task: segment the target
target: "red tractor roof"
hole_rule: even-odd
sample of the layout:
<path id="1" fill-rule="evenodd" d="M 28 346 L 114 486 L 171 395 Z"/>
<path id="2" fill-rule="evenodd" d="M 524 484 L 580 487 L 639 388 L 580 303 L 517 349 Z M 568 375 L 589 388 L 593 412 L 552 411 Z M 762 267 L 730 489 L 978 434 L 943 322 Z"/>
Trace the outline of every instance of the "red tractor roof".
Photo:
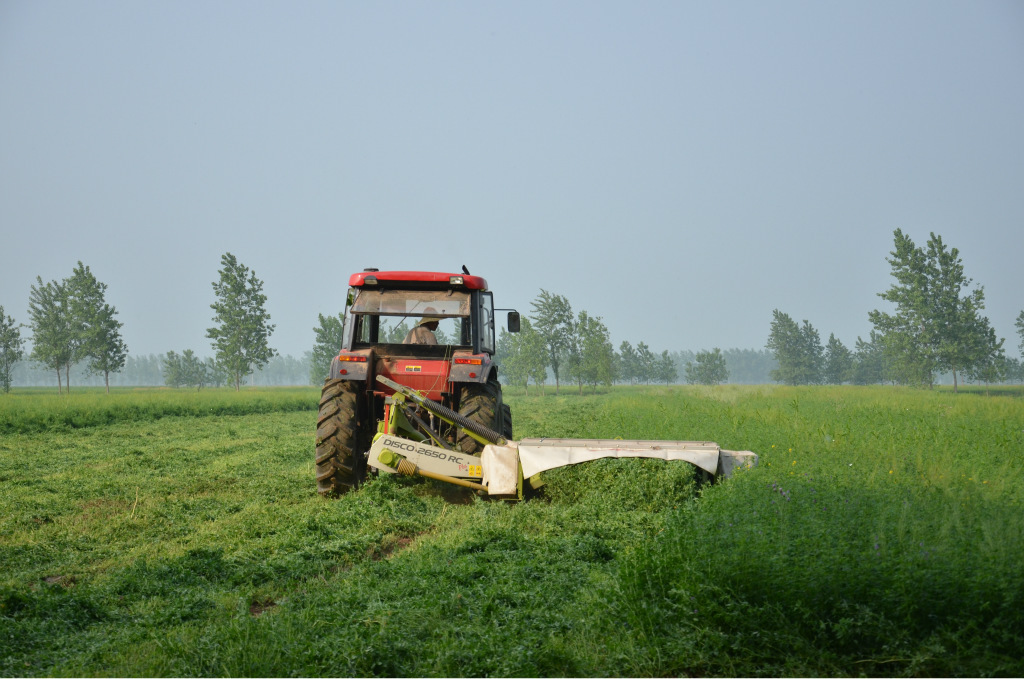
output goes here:
<path id="1" fill-rule="evenodd" d="M 467 289 L 487 290 L 487 282 L 482 277 L 456 273 L 407 271 L 366 271 L 350 275 L 349 285 L 359 287 L 381 283 L 424 283 L 445 284 L 455 287 L 463 287 Z"/>

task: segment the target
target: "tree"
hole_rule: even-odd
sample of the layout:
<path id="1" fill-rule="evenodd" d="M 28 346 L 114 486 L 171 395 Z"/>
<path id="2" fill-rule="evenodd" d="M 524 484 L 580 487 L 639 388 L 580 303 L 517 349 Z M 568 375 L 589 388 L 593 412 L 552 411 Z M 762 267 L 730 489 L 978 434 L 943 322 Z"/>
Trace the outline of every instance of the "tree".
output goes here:
<path id="1" fill-rule="evenodd" d="M 778 368 L 778 364 L 771 352 L 765 349 L 758 350 L 733 348 L 723 351 L 729 373 L 729 381 L 733 383 L 746 384 L 763 384 L 772 381 L 771 372 Z M 692 357 L 681 364 L 684 365 L 696 357 Z"/>
<path id="2" fill-rule="evenodd" d="M 1004 379 L 1009 382 L 1021 383 L 1024 379 L 1024 363 L 1016 358 L 1010 357 L 1005 357 L 1003 370 L 1004 374 Z"/>
<path id="3" fill-rule="evenodd" d="M 675 360 L 668 350 L 664 350 L 657 361 L 656 370 L 656 379 L 660 382 L 667 384 L 673 383 L 678 379 L 678 374 Z"/>
<path id="4" fill-rule="evenodd" d="M 318 326 L 314 327 L 315 339 L 312 355 L 310 370 L 310 383 L 319 386 L 328 377 L 332 360 L 339 352 L 343 342 L 344 326 L 344 313 L 340 313 L 335 316 L 325 316 L 318 313 Z"/>
<path id="5" fill-rule="evenodd" d="M 386 319 L 382 319 L 379 331 L 380 342 L 389 343 L 402 344 L 410 330 L 405 318 L 392 327 Z M 444 333 L 439 329 L 433 332 L 439 345 L 447 343 Z"/>
<path id="6" fill-rule="evenodd" d="M 70 322 L 78 349 L 78 358 L 88 358 L 88 373 L 103 375 L 107 394 L 109 391 L 109 376 L 111 372 L 118 372 L 124 367 L 128 349 L 120 336 L 121 323 L 116 319 L 117 310 L 105 301 L 106 284 L 98 281 L 89 268 L 79 261 L 70 278 L 65 280 L 69 300 Z"/>
<path id="7" fill-rule="evenodd" d="M 623 341 L 620 345 L 619 349 L 618 360 L 619 367 L 617 373 L 620 379 L 625 380 L 628 384 L 632 384 L 639 379 L 639 360 L 635 350 L 628 341 Z"/>
<path id="8" fill-rule="evenodd" d="M 696 354 L 695 362 L 688 363 L 686 367 L 686 379 L 689 384 L 718 385 L 728 380 L 729 374 L 725 358 L 719 347 L 710 351 L 701 351 Z"/>
<path id="9" fill-rule="evenodd" d="M 212 284 L 217 300 L 211 307 L 215 312 L 213 319 L 218 325 L 207 330 L 206 336 L 211 339 L 217 361 L 231 374 L 237 392 L 243 377 L 266 364 L 277 353 L 267 344 L 275 326 L 269 323 L 270 317 L 264 306 L 267 298 L 262 292 L 263 282 L 230 253 L 225 253 L 221 259 L 222 267 L 219 271 L 220 278 Z"/>
<path id="10" fill-rule="evenodd" d="M 6 394 L 11 389 L 13 367 L 23 356 L 22 346 L 24 341 L 20 334 L 20 327 L 15 322 L 13 317 L 5 315 L 4 308 L 0 305 L 0 386 Z"/>
<path id="11" fill-rule="evenodd" d="M 182 356 L 173 351 L 168 351 L 162 362 L 162 372 L 166 386 L 177 388 L 181 386 L 185 383 L 185 373 L 183 365 Z"/>
<path id="12" fill-rule="evenodd" d="M 59 394 L 62 392 L 61 370 L 65 370 L 65 376 L 69 381 L 70 365 L 76 360 L 78 352 L 77 335 L 74 333 L 69 310 L 69 298 L 66 284 L 51 281 L 44 284 L 41 277 L 37 276 L 36 283 L 30 287 L 29 309 L 30 325 L 33 333 L 31 358 L 57 372 Z"/>
<path id="13" fill-rule="evenodd" d="M 585 311 L 581 311 L 577 319 L 575 334 L 579 348 L 579 364 L 577 370 L 577 377 L 580 387 L 580 394 L 584 383 L 593 385 L 595 392 L 598 384 L 610 386 L 614 380 L 616 367 L 614 349 L 611 342 L 608 330 L 601 318 L 588 315 Z"/>
<path id="14" fill-rule="evenodd" d="M 646 384 L 650 384 L 651 380 L 656 378 L 656 365 L 657 361 L 656 357 L 647 345 L 643 342 L 639 342 L 636 347 L 637 369 L 637 380 L 643 380 Z"/>
<path id="15" fill-rule="evenodd" d="M 817 330 L 805 319 L 801 327 L 787 314 L 774 309 L 769 339 L 765 347 L 773 352 L 779 367 L 771 372 L 772 379 L 791 385 L 819 384 L 821 380 L 823 361 L 823 350 Z"/>
<path id="16" fill-rule="evenodd" d="M 181 366 L 184 384 L 190 387 L 195 387 L 198 391 L 210 381 L 207 369 L 207 365 L 202 359 L 198 358 L 191 349 L 186 349 L 181 356 Z"/>
<path id="17" fill-rule="evenodd" d="M 532 320 L 535 330 L 544 339 L 547 355 L 547 364 L 551 366 L 556 382 L 556 395 L 560 385 L 560 367 L 563 355 L 570 350 L 573 336 L 574 317 L 570 303 L 564 296 L 550 293 L 542 289 L 539 295 L 531 304 L 533 312 Z"/>
<path id="18" fill-rule="evenodd" d="M 528 395 L 528 383 L 532 378 L 537 386 L 542 386 L 546 378 L 546 346 L 542 337 L 534 329 L 528 318 L 522 316 L 520 333 L 510 333 L 502 329 L 498 344 L 501 355 L 501 375 L 508 380 L 510 384 L 524 387 Z"/>
<path id="19" fill-rule="evenodd" d="M 895 248 L 888 257 L 896 283 L 879 296 L 895 305 L 895 315 L 876 310 L 869 312 L 869 318 L 879 332 L 897 380 L 931 386 L 936 370 L 947 370 L 953 373 L 955 392 L 958 385 L 958 372 L 972 373 L 988 364 L 993 353 L 1001 353 L 1003 340 L 996 340 L 988 321 L 980 312 L 984 309 L 984 288 L 967 291 L 972 282 L 965 274 L 957 248 L 947 249 L 940 236 L 931 233 L 925 250 L 917 246 L 898 228 L 894 233 Z"/>
<path id="20" fill-rule="evenodd" d="M 854 361 L 853 354 L 834 334 L 830 334 L 828 342 L 825 348 L 822 378 L 822 382 L 826 384 L 842 384 L 853 380 Z"/>
<path id="21" fill-rule="evenodd" d="M 978 346 L 978 353 L 970 366 L 964 369 L 963 374 L 971 379 L 983 382 L 988 385 L 1002 381 L 1007 376 L 1007 367 L 1006 358 L 1002 349 L 1003 340 L 997 340 L 994 329 L 987 326 L 987 318 L 985 327 L 981 329 L 975 340 Z M 956 390 L 956 383 L 954 378 L 954 390 Z"/>
<path id="22" fill-rule="evenodd" d="M 872 330 L 867 341 L 858 336 L 855 346 L 854 361 L 854 366 L 852 374 L 852 382 L 858 385 L 879 384 L 885 381 L 887 374 L 885 354 L 879 336 L 876 331 Z"/>
<path id="23" fill-rule="evenodd" d="M 1016 319 L 1015 324 L 1020 340 L 1019 350 L 1024 358 L 1024 310 L 1022 310 Z"/>
<path id="24" fill-rule="evenodd" d="M 205 366 L 208 383 L 210 386 L 219 387 L 227 385 L 230 381 L 231 377 L 225 368 L 212 357 L 207 357 L 204 362 Z"/>

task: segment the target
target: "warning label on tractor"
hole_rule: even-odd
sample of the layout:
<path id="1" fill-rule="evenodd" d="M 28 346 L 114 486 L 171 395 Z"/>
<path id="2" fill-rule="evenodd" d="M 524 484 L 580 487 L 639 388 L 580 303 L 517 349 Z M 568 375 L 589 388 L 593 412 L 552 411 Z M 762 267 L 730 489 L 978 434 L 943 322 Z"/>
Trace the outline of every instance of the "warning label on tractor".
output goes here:
<path id="1" fill-rule="evenodd" d="M 370 465 L 392 474 L 396 469 L 379 463 L 378 458 L 383 450 L 388 449 L 424 469 L 449 476 L 482 478 L 483 474 L 482 462 L 479 457 L 456 451 L 435 447 L 425 443 L 410 440 L 394 435 L 384 434 L 377 437 L 371 449 L 368 461 Z"/>
<path id="2" fill-rule="evenodd" d="M 422 368 L 421 366 L 417 365 L 406 365 L 405 368 L 405 372 L 421 372 Z"/>

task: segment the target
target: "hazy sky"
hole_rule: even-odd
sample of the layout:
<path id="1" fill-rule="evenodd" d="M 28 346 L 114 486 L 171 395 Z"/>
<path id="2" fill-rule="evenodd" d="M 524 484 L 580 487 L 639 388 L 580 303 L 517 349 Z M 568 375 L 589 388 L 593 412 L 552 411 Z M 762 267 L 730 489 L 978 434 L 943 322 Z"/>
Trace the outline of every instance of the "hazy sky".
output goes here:
<path id="1" fill-rule="evenodd" d="M 271 346 L 296 357 L 311 347 L 317 314 L 340 312 L 348 275 L 365 267 L 471 271 L 488 279 L 498 305 L 526 312 L 541 288 L 567 296 L 575 308 L 603 317 L 615 343 L 645 341 L 654 349 L 764 348 L 774 307 L 851 345 L 871 329 L 866 316 L 892 281 L 886 260 L 898 227 L 922 245 L 933 230 L 960 251 L 967 274 L 986 289 L 987 314 L 1013 356 L 1019 343 L 1012 324 L 1024 301 L 1024 2 L 1008 1 L 702 2 L 188 2 L 0 0 L 0 306 L 25 323 L 30 284 L 67 277 L 80 259 L 107 285 L 131 353 L 211 349 L 205 336 L 221 254 L 230 250 L 263 280 L 275 331 Z"/>

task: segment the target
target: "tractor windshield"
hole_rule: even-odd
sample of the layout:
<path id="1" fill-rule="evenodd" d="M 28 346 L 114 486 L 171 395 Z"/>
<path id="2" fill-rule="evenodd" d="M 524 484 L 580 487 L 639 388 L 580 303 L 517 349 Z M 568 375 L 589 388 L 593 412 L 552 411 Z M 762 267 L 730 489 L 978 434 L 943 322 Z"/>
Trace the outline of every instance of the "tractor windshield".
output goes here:
<path id="1" fill-rule="evenodd" d="M 356 341 L 360 343 L 403 343 L 408 333 L 425 319 L 436 319 L 439 324 L 434 333 L 438 345 L 466 345 L 470 344 L 469 327 L 471 300 L 469 292 L 451 290 L 437 291 L 381 290 L 364 289 L 359 291 L 350 309 L 356 324 Z"/>
<path id="2" fill-rule="evenodd" d="M 386 290 L 361 290 L 352 305 L 352 314 L 370 314 L 386 316 L 402 316 L 407 317 L 418 316 L 450 317 L 470 316 L 470 295 L 466 292 L 452 291 L 408 291 Z"/>

